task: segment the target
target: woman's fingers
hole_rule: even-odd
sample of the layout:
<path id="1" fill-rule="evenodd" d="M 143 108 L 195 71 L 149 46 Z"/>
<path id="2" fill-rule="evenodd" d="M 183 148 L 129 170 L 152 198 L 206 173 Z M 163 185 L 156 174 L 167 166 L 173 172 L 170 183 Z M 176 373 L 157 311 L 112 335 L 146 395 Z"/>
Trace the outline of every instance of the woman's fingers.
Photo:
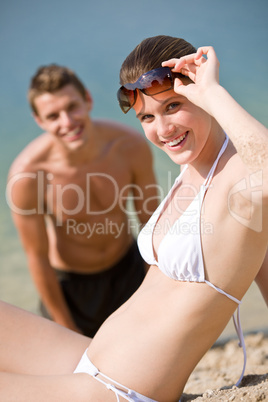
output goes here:
<path id="1" fill-rule="evenodd" d="M 190 78 L 194 82 L 201 85 L 208 85 L 212 83 L 216 80 L 218 83 L 219 79 L 218 74 L 219 67 L 219 63 L 215 52 L 212 46 L 204 46 L 197 49 L 197 52 L 189 55 L 184 56 L 180 58 L 173 58 L 162 63 L 163 66 L 169 66 L 173 72 L 180 73 Z"/>
<path id="2" fill-rule="evenodd" d="M 203 55 L 206 55 L 208 59 L 209 58 L 217 58 L 216 55 L 214 48 L 211 46 L 203 46 L 198 48 L 196 54 L 196 59 L 200 59 Z"/>
<path id="3" fill-rule="evenodd" d="M 173 58 L 163 62 L 161 66 L 167 66 L 171 68 L 173 72 L 180 72 L 183 74 L 183 69 L 186 73 L 188 71 L 192 71 L 191 65 L 192 66 L 199 66 L 207 61 L 207 59 L 212 59 L 210 60 L 218 63 L 218 62 L 215 51 L 214 51 L 213 47 L 209 46 L 204 46 L 197 49 L 197 52 L 189 55 L 184 56 L 180 58 Z M 202 57 L 205 56 L 207 57 Z"/>
<path id="4" fill-rule="evenodd" d="M 181 72 L 181 69 L 190 64 L 194 63 L 195 58 L 196 54 L 190 54 L 192 55 L 185 56 L 178 59 L 174 58 L 166 61 L 162 63 L 162 66 L 167 66 L 171 68 L 174 72 Z"/>

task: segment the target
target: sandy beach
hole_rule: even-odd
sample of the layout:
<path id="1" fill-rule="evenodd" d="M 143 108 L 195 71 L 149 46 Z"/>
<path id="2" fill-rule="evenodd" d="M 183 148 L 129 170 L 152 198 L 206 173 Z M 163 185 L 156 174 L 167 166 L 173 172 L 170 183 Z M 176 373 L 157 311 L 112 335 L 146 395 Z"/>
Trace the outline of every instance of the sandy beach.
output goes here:
<path id="1" fill-rule="evenodd" d="M 247 362 L 245 375 L 239 387 L 234 386 L 240 376 L 243 364 L 243 353 L 241 348 L 239 348 L 237 339 L 232 339 L 228 341 L 217 344 L 210 350 L 207 353 L 199 363 L 190 377 L 184 391 L 181 402 L 196 401 L 196 402 L 205 401 L 209 402 L 220 401 L 268 401 L 268 333 L 259 332 L 245 336 L 245 341 L 247 353 Z"/>

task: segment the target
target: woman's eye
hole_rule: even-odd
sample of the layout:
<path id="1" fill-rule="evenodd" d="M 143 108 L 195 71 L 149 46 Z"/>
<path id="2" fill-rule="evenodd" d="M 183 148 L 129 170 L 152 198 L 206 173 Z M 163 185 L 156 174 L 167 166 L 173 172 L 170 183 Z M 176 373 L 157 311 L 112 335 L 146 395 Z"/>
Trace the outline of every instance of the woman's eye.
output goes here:
<path id="1" fill-rule="evenodd" d="M 146 115 L 143 115 L 141 118 L 141 120 L 142 122 L 148 120 L 148 119 L 152 119 L 153 117 L 153 115 L 148 115 L 150 114 Z"/>
<path id="2" fill-rule="evenodd" d="M 167 106 L 167 110 L 172 110 L 177 108 L 181 105 L 180 104 L 179 102 L 174 102 L 172 103 Z"/>

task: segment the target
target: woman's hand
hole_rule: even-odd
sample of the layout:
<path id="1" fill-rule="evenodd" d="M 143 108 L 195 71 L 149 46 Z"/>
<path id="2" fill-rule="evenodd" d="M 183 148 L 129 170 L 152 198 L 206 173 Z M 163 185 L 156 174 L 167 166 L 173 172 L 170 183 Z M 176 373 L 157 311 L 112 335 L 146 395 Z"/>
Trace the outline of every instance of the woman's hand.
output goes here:
<path id="1" fill-rule="evenodd" d="M 206 102 L 206 97 L 209 93 L 210 88 L 215 85 L 219 85 L 219 62 L 213 47 L 199 47 L 196 53 L 182 57 L 178 59 L 171 59 L 162 63 L 162 66 L 169 66 L 173 72 L 177 72 L 189 77 L 194 84 L 184 82 L 178 78 L 175 79 L 174 88 L 175 92 L 188 98 L 193 103 L 209 112 L 209 102 Z"/>

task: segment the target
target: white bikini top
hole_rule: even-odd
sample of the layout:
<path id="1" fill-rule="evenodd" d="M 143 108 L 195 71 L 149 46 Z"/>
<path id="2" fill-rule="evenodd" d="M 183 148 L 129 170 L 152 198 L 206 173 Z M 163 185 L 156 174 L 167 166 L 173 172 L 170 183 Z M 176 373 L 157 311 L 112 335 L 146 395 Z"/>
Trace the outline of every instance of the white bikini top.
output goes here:
<path id="1" fill-rule="evenodd" d="M 156 265 L 166 275 L 174 280 L 194 282 L 204 282 L 220 293 L 224 295 L 238 304 L 237 319 L 233 316 L 235 327 L 240 340 L 240 346 L 243 346 L 244 354 L 244 366 L 242 374 L 236 385 L 240 383 L 244 374 L 246 362 L 246 355 L 242 330 L 240 322 L 239 305 L 241 301 L 214 285 L 205 278 L 204 264 L 202 251 L 201 240 L 202 227 L 201 216 L 201 210 L 205 195 L 208 189 L 219 161 L 227 146 L 228 142 L 227 135 L 220 151 L 209 172 L 199 192 L 184 212 L 167 231 L 159 246 L 157 260 L 153 248 L 153 234 L 157 229 L 157 223 L 161 214 L 171 197 L 174 190 L 180 182 L 182 177 L 188 166 L 186 165 L 183 170 L 177 178 L 174 184 L 165 198 L 161 203 L 139 234 L 138 239 L 138 245 L 142 258 L 150 265 Z"/>

